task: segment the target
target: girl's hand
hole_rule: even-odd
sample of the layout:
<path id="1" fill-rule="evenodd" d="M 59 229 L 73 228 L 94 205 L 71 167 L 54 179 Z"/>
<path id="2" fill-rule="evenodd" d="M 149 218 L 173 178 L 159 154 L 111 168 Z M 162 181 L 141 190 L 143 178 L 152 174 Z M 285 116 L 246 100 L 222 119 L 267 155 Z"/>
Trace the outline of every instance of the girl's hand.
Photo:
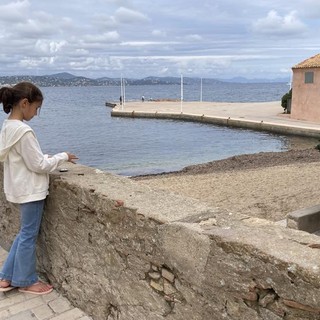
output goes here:
<path id="1" fill-rule="evenodd" d="M 78 160 L 78 157 L 75 155 L 71 153 L 67 152 L 68 158 L 68 162 L 75 163 L 73 164 L 77 163 L 74 161 Z"/>

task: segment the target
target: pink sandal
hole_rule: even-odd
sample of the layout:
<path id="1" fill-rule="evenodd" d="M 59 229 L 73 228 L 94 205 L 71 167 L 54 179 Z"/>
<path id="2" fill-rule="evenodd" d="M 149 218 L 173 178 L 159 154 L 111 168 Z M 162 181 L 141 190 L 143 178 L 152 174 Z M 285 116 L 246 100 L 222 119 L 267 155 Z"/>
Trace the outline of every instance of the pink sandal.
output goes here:
<path id="1" fill-rule="evenodd" d="M 1 282 L 8 284 L 4 286 L 0 284 L 0 292 L 7 292 L 12 290 L 16 288 L 12 286 L 11 287 L 10 281 L 2 279 L 0 281 Z"/>
<path id="2" fill-rule="evenodd" d="M 22 288 L 19 288 L 18 291 L 24 293 L 28 293 L 38 295 L 44 295 L 49 293 L 53 291 L 53 286 L 44 283 L 40 281 L 30 286 Z"/>

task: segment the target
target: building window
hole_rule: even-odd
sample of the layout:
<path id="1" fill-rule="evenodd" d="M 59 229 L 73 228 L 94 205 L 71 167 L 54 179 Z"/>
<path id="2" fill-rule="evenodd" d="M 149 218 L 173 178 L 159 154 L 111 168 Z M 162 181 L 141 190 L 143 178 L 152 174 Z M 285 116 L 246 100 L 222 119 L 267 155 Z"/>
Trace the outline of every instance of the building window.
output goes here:
<path id="1" fill-rule="evenodd" d="M 314 81 L 314 72 L 305 72 L 305 83 L 313 83 Z"/>

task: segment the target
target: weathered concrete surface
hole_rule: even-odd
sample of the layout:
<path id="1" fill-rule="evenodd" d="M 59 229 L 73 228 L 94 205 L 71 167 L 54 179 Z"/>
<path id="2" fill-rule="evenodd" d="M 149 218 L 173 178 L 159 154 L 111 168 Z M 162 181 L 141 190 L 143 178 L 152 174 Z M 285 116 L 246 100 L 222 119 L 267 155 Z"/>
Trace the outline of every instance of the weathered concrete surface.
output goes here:
<path id="1" fill-rule="evenodd" d="M 295 229 L 302 230 L 310 233 L 314 233 L 320 231 L 320 205 L 310 207 L 294 211 L 287 216 L 287 221 L 288 227 Z"/>
<path id="2" fill-rule="evenodd" d="M 39 267 L 61 293 L 65 294 L 72 303 L 97 319 L 129 319 L 150 320 L 167 319 L 180 320 L 263 319 L 267 320 L 280 319 L 320 319 L 320 284 L 319 254 L 320 238 L 300 231 L 287 229 L 264 220 L 232 215 L 207 206 L 192 199 L 186 199 L 173 194 L 151 190 L 131 180 L 74 164 L 68 173 L 52 175 L 50 189 L 39 241 Z M 10 241 L 16 229 L 18 217 L 2 197 L 0 203 L 1 243 Z M 124 206 L 117 206 L 116 199 L 124 200 Z"/>

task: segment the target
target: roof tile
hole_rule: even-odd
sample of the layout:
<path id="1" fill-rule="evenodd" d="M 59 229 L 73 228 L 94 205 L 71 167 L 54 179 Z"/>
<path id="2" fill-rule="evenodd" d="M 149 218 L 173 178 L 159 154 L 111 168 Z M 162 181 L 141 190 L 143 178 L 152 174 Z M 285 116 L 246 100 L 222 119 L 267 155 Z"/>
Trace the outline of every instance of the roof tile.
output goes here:
<path id="1" fill-rule="evenodd" d="M 320 68 L 320 54 L 318 54 L 314 56 L 303 61 L 292 67 L 292 69 L 305 68 Z"/>

